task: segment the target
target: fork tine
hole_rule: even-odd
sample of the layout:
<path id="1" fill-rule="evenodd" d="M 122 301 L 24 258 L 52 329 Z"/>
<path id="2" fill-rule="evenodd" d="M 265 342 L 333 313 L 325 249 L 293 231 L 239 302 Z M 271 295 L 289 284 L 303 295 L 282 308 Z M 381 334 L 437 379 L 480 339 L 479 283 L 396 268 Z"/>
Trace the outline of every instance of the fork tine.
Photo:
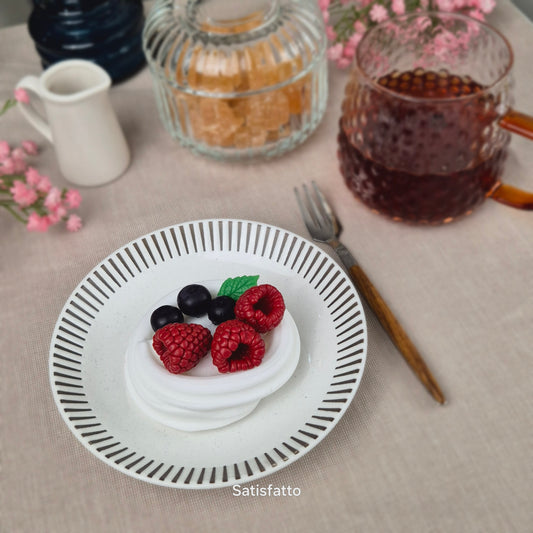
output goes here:
<path id="1" fill-rule="evenodd" d="M 317 206 L 317 202 L 312 197 L 306 184 L 304 184 L 303 187 L 307 202 L 311 209 L 311 213 L 313 220 L 318 227 L 324 227 L 324 218 L 322 214 Z"/>
<path id="2" fill-rule="evenodd" d="M 312 181 L 312 185 L 319 202 L 319 205 L 324 217 L 328 219 L 333 227 L 335 234 L 339 235 L 340 229 L 340 225 L 335 214 L 332 209 L 329 203 L 317 185 L 315 181 Z"/>
<path id="3" fill-rule="evenodd" d="M 309 232 L 312 233 L 314 222 L 311 217 L 308 208 L 304 204 L 299 191 L 295 186 L 294 191 L 300 211 L 304 220 L 304 222 Z"/>
<path id="4" fill-rule="evenodd" d="M 324 216 L 331 218 L 334 216 L 331 207 L 318 187 L 315 181 L 312 181 L 312 186 L 317 197 L 319 201 L 319 206 Z"/>
<path id="5" fill-rule="evenodd" d="M 318 187 L 315 181 L 312 181 L 312 186 L 316 197 L 319 202 L 315 202 L 320 213 L 321 218 L 328 221 L 333 221 L 334 217 L 333 213 L 330 207 L 322 193 Z"/>

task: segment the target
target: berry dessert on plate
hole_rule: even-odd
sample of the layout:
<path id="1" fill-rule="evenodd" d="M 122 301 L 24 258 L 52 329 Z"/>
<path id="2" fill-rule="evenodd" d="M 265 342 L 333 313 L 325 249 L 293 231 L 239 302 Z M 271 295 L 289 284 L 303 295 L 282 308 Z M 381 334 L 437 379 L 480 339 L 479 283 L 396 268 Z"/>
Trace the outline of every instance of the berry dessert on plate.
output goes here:
<path id="1" fill-rule="evenodd" d="M 190 284 L 172 291 L 150 308 L 134 330 L 127 348 L 125 366 L 126 382 L 130 397 L 143 412 L 157 422 L 185 432 L 218 428 L 236 422 L 253 411 L 262 399 L 276 391 L 288 381 L 297 366 L 300 352 L 300 339 L 296 325 L 285 305 L 283 297 L 277 288 L 269 284 L 257 284 L 258 276 L 242 276 L 222 281 L 209 281 Z"/>

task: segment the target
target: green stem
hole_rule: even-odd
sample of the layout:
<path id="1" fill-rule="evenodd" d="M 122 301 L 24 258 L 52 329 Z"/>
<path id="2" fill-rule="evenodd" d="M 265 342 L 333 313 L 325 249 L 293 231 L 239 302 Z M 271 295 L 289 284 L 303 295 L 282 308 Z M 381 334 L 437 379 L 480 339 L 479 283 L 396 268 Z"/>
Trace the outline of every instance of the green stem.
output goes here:
<path id="1" fill-rule="evenodd" d="M 4 104 L 0 111 L 0 116 L 7 112 L 9 109 L 15 106 L 16 106 L 17 102 L 15 99 L 8 99 Z"/>
<path id="2" fill-rule="evenodd" d="M 3 183 L 4 187 L 0 189 L 0 192 L 8 192 L 9 188 L 13 186 L 14 181 L 19 180 L 23 181 L 25 180 L 25 176 L 21 174 L 8 174 L 0 176 L 0 179 Z"/>
<path id="3" fill-rule="evenodd" d="M 0 206 L 4 207 L 7 211 L 8 211 L 19 221 L 25 224 L 27 223 L 27 220 L 25 219 L 18 213 L 13 209 L 12 205 L 9 205 L 2 202 L 0 202 Z"/>
<path id="4" fill-rule="evenodd" d="M 377 0 L 372 2 L 364 8 L 357 10 L 355 6 L 351 5 L 344 9 L 344 12 L 337 22 L 333 26 L 337 35 L 336 42 L 340 42 L 347 41 L 354 32 L 353 26 L 356 21 L 363 19 L 367 17 L 372 7 L 377 3 L 382 3 L 381 1 Z"/>

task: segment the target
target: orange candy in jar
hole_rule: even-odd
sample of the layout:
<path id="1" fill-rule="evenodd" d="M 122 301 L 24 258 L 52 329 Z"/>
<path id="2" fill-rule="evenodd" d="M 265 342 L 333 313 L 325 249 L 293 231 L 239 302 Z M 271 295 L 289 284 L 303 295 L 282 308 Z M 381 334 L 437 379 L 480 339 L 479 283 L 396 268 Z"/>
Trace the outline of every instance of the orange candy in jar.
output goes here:
<path id="1" fill-rule="evenodd" d="M 183 144 L 197 152 L 222 159 L 252 159 L 279 155 L 303 142 L 316 127 L 323 116 L 327 97 L 327 67 L 325 55 L 325 39 L 315 7 L 306 1 L 256 0 L 233 2 L 227 0 L 189 1 L 171 15 L 182 25 L 174 28 L 171 44 L 152 21 L 166 18 L 160 13 L 158 18 L 150 14 L 145 31 L 145 48 L 156 86 L 160 113 L 167 128 Z M 168 0 L 159 0 L 154 7 L 156 13 L 166 5 L 173 4 Z"/>

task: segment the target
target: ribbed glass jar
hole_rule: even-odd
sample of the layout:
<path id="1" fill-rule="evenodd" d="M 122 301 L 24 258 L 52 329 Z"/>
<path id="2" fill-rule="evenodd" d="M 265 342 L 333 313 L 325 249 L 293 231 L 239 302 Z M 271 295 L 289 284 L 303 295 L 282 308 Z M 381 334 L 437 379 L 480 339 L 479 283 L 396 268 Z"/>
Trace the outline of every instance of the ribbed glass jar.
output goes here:
<path id="1" fill-rule="evenodd" d="M 324 114 L 327 97 L 326 35 L 323 21 L 315 1 L 306 0 L 157 0 L 147 17 L 143 37 L 144 51 L 153 76 L 156 98 L 161 118 L 168 131 L 185 146 L 198 153 L 225 160 L 249 160 L 279 156 L 300 144 L 314 131 Z"/>

